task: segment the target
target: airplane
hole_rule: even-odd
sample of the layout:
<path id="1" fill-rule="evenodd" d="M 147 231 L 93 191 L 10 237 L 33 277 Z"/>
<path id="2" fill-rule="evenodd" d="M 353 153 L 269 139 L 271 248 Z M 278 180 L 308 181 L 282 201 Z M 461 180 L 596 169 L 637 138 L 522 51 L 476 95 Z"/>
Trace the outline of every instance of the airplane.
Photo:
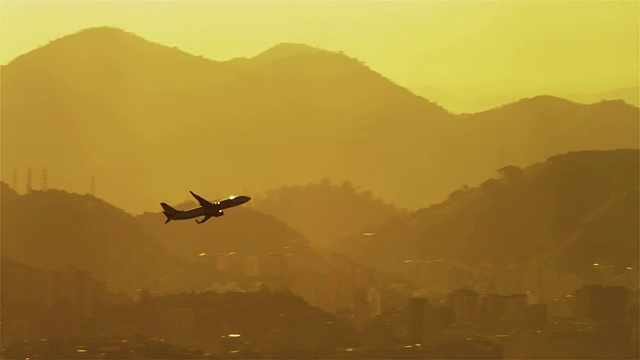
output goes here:
<path id="1" fill-rule="evenodd" d="M 212 217 L 219 217 L 224 215 L 223 209 L 229 208 L 243 204 L 249 201 L 251 198 L 247 196 L 232 196 L 228 198 L 212 202 L 205 199 L 190 191 L 191 195 L 199 202 L 200 206 L 186 211 L 179 211 L 164 202 L 160 204 L 163 208 L 163 212 L 167 218 L 165 224 L 172 220 L 183 220 L 195 218 L 203 215 L 204 217 L 201 221 L 195 220 L 198 224 L 202 224 Z"/>

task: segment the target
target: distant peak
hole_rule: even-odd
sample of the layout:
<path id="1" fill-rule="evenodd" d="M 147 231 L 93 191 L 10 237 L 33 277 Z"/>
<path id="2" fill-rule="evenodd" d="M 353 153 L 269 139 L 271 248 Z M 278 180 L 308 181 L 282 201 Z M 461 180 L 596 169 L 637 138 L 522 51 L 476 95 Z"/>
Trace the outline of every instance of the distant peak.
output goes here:
<path id="1" fill-rule="evenodd" d="M 626 103 L 623 99 L 601 100 L 598 102 L 594 102 L 590 104 L 584 104 L 565 98 L 547 95 L 543 95 L 522 99 L 512 104 L 512 105 L 531 106 L 553 106 L 557 107 L 562 106 L 576 106 L 599 107 L 611 107 L 615 108 L 633 106 Z"/>
<path id="2" fill-rule="evenodd" d="M 554 96 L 548 95 L 538 95 L 540 96 L 536 96 L 528 98 L 524 98 L 516 102 L 517 103 L 521 103 L 525 104 L 530 103 L 536 104 L 545 103 L 571 103 L 575 104 L 575 103 L 569 100 L 562 98 Z"/>
<path id="3" fill-rule="evenodd" d="M 120 28 L 108 26 L 103 26 L 101 27 L 95 27 L 83 29 L 76 32 L 72 34 L 65 36 L 57 40 L 68 39 L 75 39 L 90 38 L 96 41 L 102 41 L 110 39 L 135 38 L 143 39 L 134 33 L 128 32 Z"/>
<path id="4" fill-rule="evenodd" d="M 30 53 L 39 52 L 45 49 L 65 47 L 84 47 L 91 46 L 97 48 L 102 47 L 106 44 L 121 43 L 151 43 L 135 34 L 116 27 L 102 26 L 104 27 L 95 27 L 83 29 L 71 34 L 63 36 L 51 41 L 46 45 L 32 51 Z M 23 57 L 29 53 L 19 56 L 17 59 Z"/>
<path id="5" fill-rule="evenodd" d="M 554 96 L 548 95 L 538 95 L 540 96 L 535 96 L 521 99 L 486 111 L 493 111 L 491 110 L 506 109 L 538 108 L 559 107 L 563 107 L 573 105 L 579 105 L 569 100 L 562 98 Z"/>
<path id="6" fill-rule="evenodd" d="M 158 61 L 158 56 L 168 57 L 173 56 L 182 56 L 195 57 L 175 47 L 171 47 L 148 40 L 134 33 L 116 27 L 102 26 L 83 29 L 71 34 L 63 36 L 51 41 L 47 44 L 20 56 L 15 59 L 10 63 L 39 62 L 53 64 L 67 64 L 71 61 L 93 61 L 97 59 L 103 60 L 109 58 L 120 57 L 124 59 L 138 58 L 138 62 L 151 61 Z"/>
<path id="7" fill-rule="evenodd" d="M 76 34 L 87 33 L 110 33 L 114 34 L 118 33 L 123 34 L 130 34 L 130 33 L 120 28 L 109 26 L 101 26 L 97 27 L 94 27 L 82 29 L 76 32 Z"/>
<path id="8" fill-rule="evenodd" d="M 289 53 L 294 55 L 302 53 L 317 52 L 322 52 L 323 50 L 304 44 L 298 43 L 280 43 L 270 48 L 267 52 L 272 52 Z"/>
<path id="9" fill-rule="evenodd" d="M 319 49 L 308 45 L 296 43 L 281 43 L 272 47 L 256 56 L 251 59 L 256 60 L 262 62 L 267 62 L 280 59 L 294 56 L 315 54 L 330 53 L 329 51 Z"/>

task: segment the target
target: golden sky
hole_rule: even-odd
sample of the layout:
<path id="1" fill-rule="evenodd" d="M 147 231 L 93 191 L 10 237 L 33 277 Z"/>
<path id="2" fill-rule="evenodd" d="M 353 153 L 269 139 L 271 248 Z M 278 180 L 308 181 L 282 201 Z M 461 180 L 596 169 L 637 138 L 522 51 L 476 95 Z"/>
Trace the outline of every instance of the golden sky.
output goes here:
<path id="1" fill-rule="evenodd" d="M 236 57 L 251 57 L 280 42 L 297 42 L 345 53 L 363 61 L 374 70 L 405 87 L 423 90 L 443 99 L 445 107 L 456 109 L 456 99 L 475 110 L 513 98 L 543 94 L 591 94 L 638 85 L 640 58 L 640 1 L 414 1 L 392 2 L 370 1 L 93 1 L 5 1 L 0 1 L 1 19 L 0 63 L 6 64 L 16 57 L 58 38 L 88 27 L 113 26 L 135 33 L 147 39 L 215 60 L 225 60 Z"/>

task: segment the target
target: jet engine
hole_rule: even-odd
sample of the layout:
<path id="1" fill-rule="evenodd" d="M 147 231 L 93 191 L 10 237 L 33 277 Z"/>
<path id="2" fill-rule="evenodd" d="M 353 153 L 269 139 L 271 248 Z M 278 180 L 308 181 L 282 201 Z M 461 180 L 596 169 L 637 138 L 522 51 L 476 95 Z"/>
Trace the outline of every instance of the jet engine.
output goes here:
<path id="1" fill-rule="evenodd" d="M 216 217 L 219 217 L 224 215 L 224 212 L 222 210 L 218 210 L 218 212 L 214 215 L 212 216 Z"/>

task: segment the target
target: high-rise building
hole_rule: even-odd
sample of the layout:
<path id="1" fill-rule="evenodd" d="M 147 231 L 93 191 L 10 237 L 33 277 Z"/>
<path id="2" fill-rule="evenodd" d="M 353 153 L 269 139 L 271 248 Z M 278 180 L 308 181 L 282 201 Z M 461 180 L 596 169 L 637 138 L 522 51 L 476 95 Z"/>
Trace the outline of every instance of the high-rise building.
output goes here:
<path id="1" fill-rule="evenodd" d="M 448 303 L 454 313 L 455 323 L 462 324 L 478 324 L 479 320 L 479 299 L 478 295 L 475 291 L 468 288 L 455 290 L 448 294 Z"/>
<path id="2" fill-rule="evenodd" d="M 528 306 L 527 323 L 527 328 L 538 331 L 546 330 L 548 317 L 547 312 L 547 308 L 546 304 L 533 304 Z"/>
<path id="3" fill-rule="evenodd" d="M 76 269 L 75 267 L 69 266 L 69 267 L 52 271 L 52 299 L 53 303 L 66 303 L 72 306 L 76 310 L 78 315 L 83 318 L 87 318 L 91 316 L 93 311 L 93 307 L 94 297 L 93 293 L 95 280 L 90 271 Z"/>
<path id="4" fill-rule="evenodd" d="M 193 340 L 194 315 L 193 308 L 187 307 L 171 307 L 160 309 L 160 318 L 162 329 L 161 328 L 162 336 L 170 343 L 183 346 L 187 346 L 191 344 Z"/>
<path id="5" fill-rule="evenodd" d="M 625 315 L 627 311 L 627 289 L 621 286 L 613 286 L 603 287 L 599 285 L 588 285 L 576 290 L 576 314 L 575 312 L 576 321 L 615 324 L 622 324 L 625 319 Z"/>
<path id="6" fill-rule="evenodd" d="M 474 282 L 474 275 L 472 270 L 462 267 L 454 267 L 449 270 L 449 288 L 451 291 L 472 286 Z"/>
<path id="7" fill-rule="evenodd" d="M 506 298 L 506 305 L 505 318 L 507 322 L 508 329 L 511 330 L 522 328 L 524 325 L 527 317 L 528 307 L 528 300 L 526 294 L 512 294 Z"/>
<path id="8" fill-rule="evenodd" d="M 427 304 L 426 310 L 425 331 L 425 343 L 430 344 L 437 343 L 443 334 L 443 333 L 449 326 L 453 324 L 454 320 L 453 310 L 449 307 L 441 304 Z"/>
<path id="9" fill-rule="evenodd" d="M 370 324 L 371 320 L 370 312 L 371 313 L 369 301 L 367 288 L 360 288 L 355 290 L 354 295 L 353 306 L 354 318 L 356 326 L 358 330 L 362 330 L 364 326 Z"/>
<path id="10" fill-rule="evenodd" d="M 504 321 L 505 315 L 507 311 L 507 296 L 492 294 L 487 294 L 481 298 L 481 309 L 480 324 L 482 329 L 485 333 L 497 335 L 506 333 Z"/>
<path id="11" fill-rule="evenodd" d="M 640 264 L 635 263 L 634 266 L 626 266 L 624 273 L 624 286 L 632 290 L 637 290 L 640 286 Z"/>
<path id="12" fill-rule="evenodd" d="M 426 327 L 428 299 L 416 297 L 410 297 L 407 312 L 407 339 L 409 344 L 422 344 L 425 342 L 426 334 Z"/>
<path id="13" fill-rule="evenodd" d="M 260 260 L 258 256 L 252 255 L 251 256 L 247 256 L 245 260 L 245 276 L 250 277 L 258 277 L 260 274 Z"/>
<path id="14" fill-rule="evenodd" d="M 381 314 L 383 310 L 382 307 L 382 291 L 377 288 L 369 288 L 367 296 L 367 301 L 368 299 L 370 313 L 369 314 L 370 317 L 374 317 Z"/>
<path id="15" fill-rule="evenodd" d="M 285 279 L 288 275 L 288 270 L 289 266 L 288 261 L 288 257 L 286 254 L 278 253 L 270 253 L 265 255 L 260 258 L 260 276 L 264 277 L 264 278 L 273 280 L 278 279 Z"/>
<path id="16" fill-rule="evenodd" d="M 244 273 L 243 263 L 243 259 L 238 253 L 234 252 L 228 252 L 230 253 L 221 254 L 217 259 L 217 270 L 223 273 L 234 275 L 239 275 Z"/>

